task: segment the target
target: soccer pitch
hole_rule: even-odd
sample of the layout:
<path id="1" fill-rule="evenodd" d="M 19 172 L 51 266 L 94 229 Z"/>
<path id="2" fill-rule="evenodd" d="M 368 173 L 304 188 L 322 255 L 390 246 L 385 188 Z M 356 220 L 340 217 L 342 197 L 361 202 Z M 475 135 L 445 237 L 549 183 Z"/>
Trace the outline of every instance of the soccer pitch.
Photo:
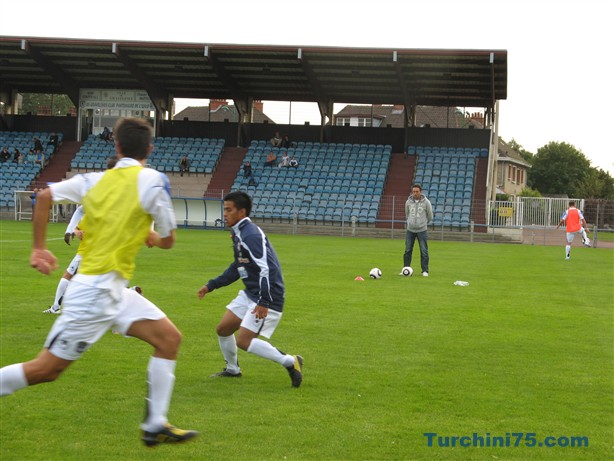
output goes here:
<path id="1" fill-rule="evenodd" d="M 224 366 L 214 329 L 226 305 L 243 285 L 239 282 L 197 300 L 197 290 L 209 279 L 220 274 L 232 260 L 229 232 L 179 229 L 176 247 L 169 251 L 142 248 L 133 284 L 164 310 L 183 333 L 169 420 L 181 428 L 201 430 L 201 436 L 188 444 L 147 449 L 140 442 L 139 426 L 144 410 L 146 368 L 151 349 L 145 343 L 108 333 L 55 383 L 34 386 L 0 399 L 0 460 L 336 460 L 467 460 L 471 459 L 542 460 L 592 460 L 612 458 L 614 374 L 613 359 L 614 251 L 583 248 L 576 241 L 570 262 L 564 260 L 564 245 L 555 247 L 430 241 L 430 278 L 421 277 L 417 244 L 414 253 L 414 277 L 399 277 L 405 241 L 268 234 L 283 266 L 287 295 L 284 317 L 270 342 L 284 351 L 305 358 L 303 386 L 294 390 L 285 370 L 275 363 L 238 351 L 243 373 L 242 379 L 210 379 Z M 63 243 L 64 224 L 50 224 L 49 247 L 59 258 L 60 269 L 47 278 L 30 268 L 31 223 L 0 221 L 0 366 L 32 359 L 40 350 L 55 316 L 40 313 L 52 303 L 57 283 L 77 248 Z M 384 272 L 381 280 L 369 280 L 368 271 L 377 266 Z M 456 279 L 470 282 L 468 287 L 454 286 Z"/>

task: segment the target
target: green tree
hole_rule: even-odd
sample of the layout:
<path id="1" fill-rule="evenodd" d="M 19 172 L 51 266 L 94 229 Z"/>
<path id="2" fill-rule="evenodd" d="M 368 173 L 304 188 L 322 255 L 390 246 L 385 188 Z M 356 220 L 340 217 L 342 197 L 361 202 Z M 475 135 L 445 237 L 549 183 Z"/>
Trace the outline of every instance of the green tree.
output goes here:
<path id="1" fill-rule="evenodd" d="M 571 145 L 563 142 L 552 142 L 540 148 L 534 157 L 528 177 L 528 185 L 532 188 L 539 190 L 543 195 L 554 194 L 565 194 L 571 197 L 579 197 L 582 192 L 582 186 L 591 167 L 590 162 L 584 154 Z"/>
<path id="2" fill-rule="evenodd" d="M 19 113 L 24 114 L 30 112 L 37 115 L 42 107 L 49 107 L 51 110 L 51 115 L 66 115 L 74 105 L 68 96 L 64 94 L 53 94 L 31 93 L 22 93 L 22 102 Z"/>
<path id="3" fill-rule="evenodd" d="M 539 191 L 532 189 L 528 187 L 524 187 L 526 188 L 523 188 L 520 194 L 521 197 L 541 197 L 541 195 Z"/>
<path id="4" fill-rule="evenodd" d="M 599 198 L 612 200 L 614 197 L 614 179 L 608 173 L 601 169 L 594 168 L 590 168 L 583 180 L 579 185 L 580 193 L 580 197 L 587 198 Z"/>
<path id="5" fill-rule="evenodd" d="M 531 164 L 533 163 L 534 154 L 524 149 L 513 137 L 512 140 L 508 143 L 510 147 L 523 157 L 524 160 Z"/>

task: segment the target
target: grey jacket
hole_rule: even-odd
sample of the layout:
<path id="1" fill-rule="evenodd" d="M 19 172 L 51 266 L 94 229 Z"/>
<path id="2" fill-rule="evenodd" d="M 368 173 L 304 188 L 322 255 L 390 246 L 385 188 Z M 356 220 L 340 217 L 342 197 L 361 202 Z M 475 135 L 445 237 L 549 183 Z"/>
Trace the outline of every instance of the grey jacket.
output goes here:
<path id="1" fill-rule="evenodd" d="M 422 232 L 427 230 L 427 225 L 432 222 L 433 216 L 432 205 L 425 195 L 421 195 L 420 199 L 416 201 L 411 195 L 405 203 L 406 226 L 407 230 L 413 232 Z"/>

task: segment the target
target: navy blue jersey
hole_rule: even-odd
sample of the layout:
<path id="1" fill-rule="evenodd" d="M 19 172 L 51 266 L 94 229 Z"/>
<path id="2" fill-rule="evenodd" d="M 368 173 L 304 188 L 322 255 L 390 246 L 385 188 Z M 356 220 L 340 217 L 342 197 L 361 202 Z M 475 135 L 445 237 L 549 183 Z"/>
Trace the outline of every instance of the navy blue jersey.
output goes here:
<path id="1" fill-rule="evenodd" d="M 231 234 L 233 243 L 234 261 L 221 275 L 211 280 L 207 284 L 209 291 L 229 285 L 242 278 L 247 296 L 253 301 L 262 306 L 282 313 L 285 293 L 283 276 L 278 258 L 275 251 L 262 230 L 248 218 L 244 218 L 232 228 Z"/>

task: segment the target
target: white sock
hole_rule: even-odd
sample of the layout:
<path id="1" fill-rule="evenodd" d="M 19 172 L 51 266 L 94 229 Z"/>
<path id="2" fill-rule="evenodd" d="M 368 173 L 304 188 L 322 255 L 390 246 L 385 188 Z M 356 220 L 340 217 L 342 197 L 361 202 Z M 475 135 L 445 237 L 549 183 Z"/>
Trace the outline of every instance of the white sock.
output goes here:
<path id="1" fill-rule="evenodd" d="M 223 355 L 226 362 L 226 367 L 227 371 L 231 373 L 236 374 L 240 372 L 240 368 L 238 364 L 237 349 L 236 340 L 234 335 L 226 336 L 226 337 L 218 335 L 218 339 L 221 351 Z"/>
<path id="2" fill-rule="evenodd" d="M 569 257 L 570 255 L 571 245 L 566 245 L 566 257 Z"/>
<path id="3" fill-rule="evenodd" d="M 276 362 L 285 367 L 293 366 L 294 362 L 294 358 L 293 356 L 282 353 L 268 342 L 255 338 L 251 342 L 247 350 L 247 352 Z"/>
<path id="4" fill-rule="evenodd" d="M 60 301 L 63 296 L 70 281 L 68 279 L 62 278 L 58 284 L 56 291 L 54 302 L 54 306 L 60 306 Z"/>
<path id="5" fill-rule="evenodd" d="M 20 389 L 27 387 L 28 385 L 22 363 L 19 363 L 6 366 L 0 369 L 0 396 L 4 396 L 9 395 Z"/>
<path id="6" fill-rule="evenodd" d="M 151 356 L 148 367 L 148 394 L 146 398 L 146 418 L 141 428 L 146 431 L 155 431 L 159 429 L 168 422 L 167 415 L 169 407 L 175 379 L 174 373 L 176 365 L 176 361 Z"/>

